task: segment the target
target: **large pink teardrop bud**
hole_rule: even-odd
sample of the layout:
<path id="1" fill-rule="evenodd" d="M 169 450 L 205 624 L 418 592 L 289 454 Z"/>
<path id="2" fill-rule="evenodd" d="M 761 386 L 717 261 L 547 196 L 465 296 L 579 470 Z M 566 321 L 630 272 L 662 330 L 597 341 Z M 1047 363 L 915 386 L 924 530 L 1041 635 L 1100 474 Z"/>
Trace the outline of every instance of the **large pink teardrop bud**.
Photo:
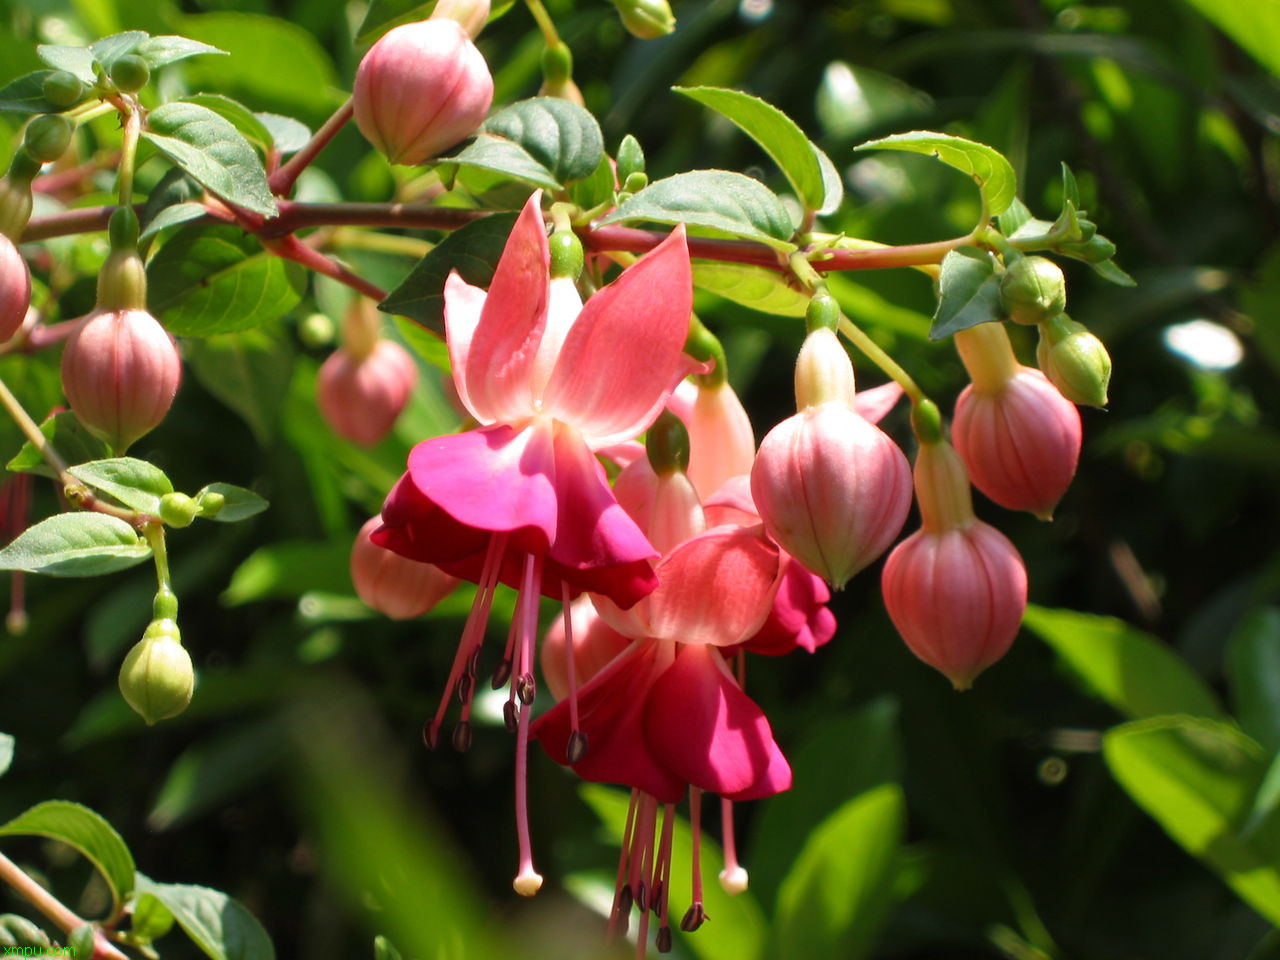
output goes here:
<path id="1" fill-rule="evenodd" d="M 108 442 L 116 453 L 123 453 L 132 443 L 162 422 L 174 399 L 181 377 L 181 357 L 175 340 L 152 315 L 138 308 L 95 312 L 82 320 L 67 340 L 62 359 L 63 390 L 76 416 L 92 431 Z"/>
<path id="2" fill-rule="evenodd" d="M 750 420 L 737 395 L 727 381 L 718 384 L 684 381 L 668 406 L 682 419 L 688 429 L 690 450 L 688 475 L 699 495 L 705 499 L 713 495 L 729 478 L 750 473 L 755 453 L 755 437 Z"/>
<path id="3" fill-rule="evenodd" d="M 612 628 L 600 617 L 588 597 L 582 596 L 571 602 L 568 611 L 573 640 L 574 678 L 573 688 L 580 687 L 600 672 L 605 666 L 633 642 Z M 557 616 L 545 634 L 540 655 L 540 662 L 547 687 L 557 701 L 564 699 L 570 691 L 565 623 L 564 616 Z"/>
<path id="4" fill-rule="evenodd" d="M 399 620 L 415 618 L 429 611 L 457 587 L 459 581 L 433 565 L 409 559 L 373 543 L 369 535 L 381 525 L 381 517 L 375 516 L 363 525 L 353 544 L 350 560 L 350 571 L 357 594 L 367 605 L 393 619 Z"/>
<path id="5" fill-rule="evenodd" d="M 1026 568 L 1015 547 L 998 530 L 974 518 L 966 472 L 962 461 L 949 445 L 940 442 L 922 445 L 914 474 L 924 527 L 897 546 L 886 561 L 882 577 L 884 604 L 897 630 L 915 655 L 947 676 L 958 690 L 968 689 L 977 676 L 1006 653 L 1017 634 L 1027 600 Z"/>
<path id="6" fill-rule="evenodd" d="M 408 352 L 392 341 L 380 340 L 364 359 L 357 359 L 343 348 L 334 351 L 322 366 L 317 379 L 317 398 L 320 410 L 334 433 L 366 447 L 377 443 L 389 432 L 406 403 L 417 378 L 417 366 Z"/>
<path id="7" fill-rule="evenodd" d="M 769 535 L 792 556 L 838 589 L 877 558 L 893 543 L 906 519 L 911 499 L 910 467 L 901 449 L 882 431 L 854 411 L 854 371 L 834 332 L 820 327 L 809 334 L 797 362 L 796 381 L 798 413 L 774 427 L 761 443 L 751 474 L 751 494 Z"/>
<path id="8" fill-rule="evenodd" d="M 484 119 L 493 97 L 493 82 L 485 60 L 463 27 L 452 19 L 433 19 L 398 26 L 387 33 L 365 54 L 355 76 L 353 94 L 355 122 L 366 138 L 395 164 L 421 164 L 473 133 Z"/>
<path id="9" fill-rule="evenodd" d="M 31 291 L 30 275 L 24 260 L 12 242 L 0 233 L 0 343 L 9 340 L 22 326 L 30 305 Z"/>

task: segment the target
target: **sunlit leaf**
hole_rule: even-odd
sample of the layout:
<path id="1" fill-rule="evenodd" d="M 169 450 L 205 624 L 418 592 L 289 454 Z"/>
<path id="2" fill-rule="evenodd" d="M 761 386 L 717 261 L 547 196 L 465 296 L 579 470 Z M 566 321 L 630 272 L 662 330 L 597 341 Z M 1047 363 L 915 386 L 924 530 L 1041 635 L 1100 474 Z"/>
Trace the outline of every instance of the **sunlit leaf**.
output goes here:
<path id="1" fill-rule="evenodd" d="M 854 149 L 860 150 L 885 149 L 905 151 L 930 155 L 973 178 L 983 195 L 987 212 L 991 215 L 998 215 L 1006 210 L 1016 197 L 1017 189 L 1016 175 L 1009 161 L 996 150 L 986 145 L 954 136 L 927 131 L 914 131 L 867 142 Z"/>
<path id="2" fill-rule="evenodd" d="M 15 570 L 59 576 L 95 576 L 128 568 L 145 560 L 152 554 L 149 546 L 128 523 L 115 517 L 94 512 L 56 514 L 30 527 L 0 551 L 0 569 Z"/>

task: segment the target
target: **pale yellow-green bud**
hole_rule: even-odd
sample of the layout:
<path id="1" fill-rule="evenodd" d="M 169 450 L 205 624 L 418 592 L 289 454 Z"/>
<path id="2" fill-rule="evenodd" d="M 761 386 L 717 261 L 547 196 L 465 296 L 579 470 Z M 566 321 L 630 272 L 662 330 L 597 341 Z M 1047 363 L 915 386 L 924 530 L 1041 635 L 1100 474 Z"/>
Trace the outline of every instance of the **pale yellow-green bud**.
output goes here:
<path id="1" fill-rule="evenodd" d="M 191 657 L 180 642 L 180 635 L 176 622 L 170 619 L 158 619 L 151 622 L 142 638 L 126 656 L 119 675 L 119 687 L 126 701 L 149 725 L 182 713 L 189 704 L 193 693 L 195 677 Z"/>
<path id="2" fill-rule="evenodd" d="M 1000 284 L 1001 305 L 1009 319 L 1022 324 L 1035 324 L 1047 321 L 1062 313 L 1066 306 L 1065 278 L 1061 269 L 1052 260 L 1037 256 L 1024 256 L 1010 264 Z"/>
<path id="3" fill-rule="evenodd" d="M 1077 404 L 1101 407 L 1106 405 L 1112 366 L 1108 352 L 1102 342 L 1081 324 L 1063 315 L 1040 325 L 1040 338 L 1037 350 L 1037 361 L 1041 370 L 1065 398 Z"/>

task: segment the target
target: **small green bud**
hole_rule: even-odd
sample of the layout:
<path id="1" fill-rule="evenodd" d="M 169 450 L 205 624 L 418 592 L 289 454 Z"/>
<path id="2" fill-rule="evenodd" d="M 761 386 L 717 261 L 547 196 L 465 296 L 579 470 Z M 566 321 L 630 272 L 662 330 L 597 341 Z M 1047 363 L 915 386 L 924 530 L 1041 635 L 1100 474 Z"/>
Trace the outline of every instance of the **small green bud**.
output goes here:
<path id="1" fill-rule="evenodd" d="M 544 48 L 541 58 L 541 66 L 544 79 L 549 82 L 561 82 L 571 78 L 573 71 L 573 58 L 569 47 L 561 42 Z"/>
<path id="2" fill-rule="evenodd" d="M 1066 305 L 1065 279 L 1062 270 L 1052 260 L 1037 256 L 1024 256 L 1010 264 L 1000 284 L 1001 307 L 1007 316 L 1016 322 L 1031 325 L 1046 321 L 1062 313 Z"/>
<path id="3" fill-rule="evenodd" d="M 73 125 L 61 114 L 46 114 L 34 118 L 27 125 L 24 136 L 24 144 L 28 153 L 35 159 L 42 162 L 52 162 L 58 160 L 67 150 L 74 130 Z"/>
<path id="4" fill-rule="evenodd" d="M 1103 236 L 1095 234 L 1086 241 L 1077 243 L 1061 245 L 1058 249 L 1064 254 L 1078 258 L 1090 263 L 1099 263 L 1110 259 L 1116 254 L 1116 247 L 1114 243 Z"/>
<path id="5" fill-rule="evenodd" d="M 159 515 L 165 524 L 177 528 L 182 528 L 190 525 L 200 511 L 200 507 L 196 500 L 186 494 L 178 492 L 172 492 L 161 496 L 159 507 Z"/>
<path id="6" fill-rule="evenodd" d="M 225 505 L 225 495 L 214 491 L 206 491 L 199 495 L 197 502 L 199 509 L 199 516 L 210 519 L 216 517 L 221 511 Z"/>
<path id="7" fill-rule="evenodd" d="M 119 675 L 119 687 L 126 701 L 149 725 L 182 713 L 190 703 L 194 688 L 194 670 L 190 656 L 180 642 L 180 635 L 176 622 L 169 619 L 158 619 L 151 622 L 140 641 L 128 652 Z"/>
<path id="8" fill-rule="evenodd" d="M 680 419 L 669 411 L 664 410 L 647 432 L 645 443 L 647 456 L 655 472 L 660 476 L 676 471 L 684 472 L 688 468 L 690 439 L 686 428 Z"/>
<path id="9" fill-rule="evenodd" d="M 146 85 L 150 78 L 150 67 L 146 60 L 140 56 L 133 54 L 129 54 L 119 58 L 111 64 L 109 71 L 111 80 L 118 90 L 127 93 L 136 92 Z"/>
<path id="10" fill-rule="evenodd" d="M 7 237 L 16 245 L 26 227 L 33 209 L 33 199 L 30 177 L 15 176 L 14 169 L 19 166 L 19 157 L 29 157 L 24 148 L 19 148 L 15 155 L 13 165 L 8 176 L 0 179 L 0 233 Z M 39 164 L 32 160 L 35 167 L 38 171 Z"/>
<path id="11" fill-rule="evenodd" d="M 1111 360 L 1103 343 L 1081 324 L 1063 315 L 1040 325 L 1040 338 L 1037 350 L 1037 361 L 1041 370 L 1065 398 L 1076 404 L 1105 407 L 1112 368 Z"/>
<path id="12" fill-rule="evenodd" d="M 85 91 L 84 85 L 80 79 L 70 72 L 61 70 L 51 73 L 43 82 L 43 93 L 46 100 L 60 108 L 68 108 L 77 104 L 81 99 Z"/>
<path id="13" fill-rule="evenodd" d="M 4 946 L 24 951 L 47 951 L 51 944 L 47 935 L 40 927 L 26 917 L 15 914 L 7 914 L 0 918 L 0 929 L 4 934 Z"/>
<path id="14" fill-rule="evenodd" d="M 70 934 L 67 941 L 68 953 L 73 957 L 91 957 L 95 952 L 96 932 L 93 924 L 86 922 L 76 927 Z"/>
<path id="15" fill-rule="evenodd" d="M 620 143 L 616 155 L 616 174 L 619 182 L 625 183 L 634 173 L 645 173 L 645 157 L 642 149 L 638 141 L 634 136 L 627 134 Z"/>
<path id="16" fill-rule="evenodd" d="M 153 600 L 153 620 L 161 620 L 176 621 L 178 612 L 178 600 L 175 593 L 168 586 L 159 588 Z"/>
<path id="17" fill-rule="evenodd" d="M 549 239 L 550 255 L 550 274 L 551 278 L 562 277 L 577 278 L 581 273 L 584 262 L 584 253 L 581 241 L 572 230 L 555 231 Z"/>
<path id="18" fill-rule="evenodd" d="M 838 302 L 825 290 L 814 294 L 807 307 L 805 316 L 806 328 L 810 333 L 819 328 L 824 328 L 834 332 L 838 330 L 840 315 L 840 308 Z"/>
<path id="19" fill-rule="evenodd" d="M 637 171 L 630 174 L 626 177 L 623 186 L 623 190 L 630 194 L 634 194 L 645 188 L 648 184 L 648 178 L 646 173 Z"/>
<path id="20" fill-rule="evenodd" d="M 329 346 L 333 343 L 337 332 L 336 325 L 330 317 L 322 313 L 312 313 L 306 317 L 298 324 L 297 333 L 299 338 L 304 345 L 311 348 L 317 348 Z"/>
<path id="21" fill-rule="evenodd" d="M 911 423 L 914 434 L 921 444 L 934 444 L 940 442 L 943 438 L 941 414 L 936 404 L 932 400 L 925 399 L 913 405 L 911 413 Z"/>
<path id="22" fill-rule="evenodd" d="M 642 39 L 655 39 L 672 33 L 675 28 L 676 20 L 667 0 L 611 0 L 617 9 L 624 26 L 633 36 Z"/>

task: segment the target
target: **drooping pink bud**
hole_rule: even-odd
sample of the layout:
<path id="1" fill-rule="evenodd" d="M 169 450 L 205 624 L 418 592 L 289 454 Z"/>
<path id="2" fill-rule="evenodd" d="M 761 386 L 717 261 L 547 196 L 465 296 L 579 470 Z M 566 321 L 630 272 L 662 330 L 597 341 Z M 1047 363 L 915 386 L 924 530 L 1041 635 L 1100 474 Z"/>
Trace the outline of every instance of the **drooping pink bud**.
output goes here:
<path id="1" fill-rule="evenodd" d="M 915 481 L 924 527 L 897 546 L 886 561 L 881 580 L 886 611 L 913 654 L 948 677 L 958 691 L 969 688 L 976 677 L 1006 653 L 1017 634 L 1026 604 L 1027 582 L 1025 567 L 1015 547 L 998 530 L 974 518 L 966 470 L 957 453 L 945 443 L 922 444 L 915 469 Z"/>
<path id="2" fill-rule="evenodd" d="M 809 334 L 797 364 L 796 389 L 799 412 L 773 428 L 761 443 L 751 474 L 751 493 L 769 535 L 797 560 L 838 588 L 881 555 L 897 536 L 909 510 L 911 495 L 910 469 L 904 454 L 884 432 L 853 411 L 854 377 L 848 357 L 832 331 L 820 327 Z"/>
<path id="3" fill-rule="evenodd" d="M 607 624 L 599 615 L 588 597 L 584 595 L 573 601 L 568 609 L 573 639 L 574 675 L 574 686 L 585 685 L 632 642 Z M 564 618 L 557 616 L 545 634 L 540 655 L 543 676 L 550 691 L 557 701 L 565 699 L 571 689 L 568 672 L 566 634 Z"/>
<path id="4" fill-rule="evenodd" d="M 434 565 L 409 559 L 373 543 L 369 535 L 381 525 L 381 517 L 375 516 L 365 523 L 357 534 L 350 557 L 350 571 L 357 594 L 367 605 L 393 619 L 399 620 L 415 618 L 429 611 L 457 587 L 459 581 Z"/>
<path id="5" fill-rule="evenodd" d="M 317 399 L 321 412 L 332 429 L 341 436 L 365 446 L 376 444 L 388 433 L 405 405 L 417 378 L 416 364 L 408 352 L 392 341 L 379 340 L 367 357 L 357 360 L 343 348 L 334 351 L 322 366 L 317 379 Z"/>
<path id="6" fill-rule="evenodd" d="M 727 381 L 717 384 L 694 384 L 687 380 L 677 392 L 690 402 L 671 406 L 688 428 L 690 440 L 689 477 L 701 497 L 705 499 L 713 495 L 729 478 L 750 473 L 755 453 L 755 439 L 751 423 L 739 398 Z"/>
<path id="7" fill-rule="evenodd" d="M 0 343 L 9 340 L 22 326 L 30 305 L 31 293 L 30 275 L 24 260 L 12 242 L 0 233 Z"/>
<path id="8" fill-rule="evenodd" d="M 83 319 L 67 340 L 61 364 L 63 389 L 74 413 L 89 429 L 107 441 L 116 453 L 122 453 L 135 441 L 163 421 L 175 396 L 181 377 L 181 359 L 175 339 L 146 310 L 126 309 L 96 312 Z"/>
<path id="9" fill-rule="evenodd" d="M 406 24 L 392 29 L 374 44 L 362 59 L 355 76 L 353 94 L 355 122 L 366 138 L 395 164 L 421 164 L 473 133 L 483 120 L 492 101 L 493 82 L 485 60 L 459 22 L 444 18 Z"/>

